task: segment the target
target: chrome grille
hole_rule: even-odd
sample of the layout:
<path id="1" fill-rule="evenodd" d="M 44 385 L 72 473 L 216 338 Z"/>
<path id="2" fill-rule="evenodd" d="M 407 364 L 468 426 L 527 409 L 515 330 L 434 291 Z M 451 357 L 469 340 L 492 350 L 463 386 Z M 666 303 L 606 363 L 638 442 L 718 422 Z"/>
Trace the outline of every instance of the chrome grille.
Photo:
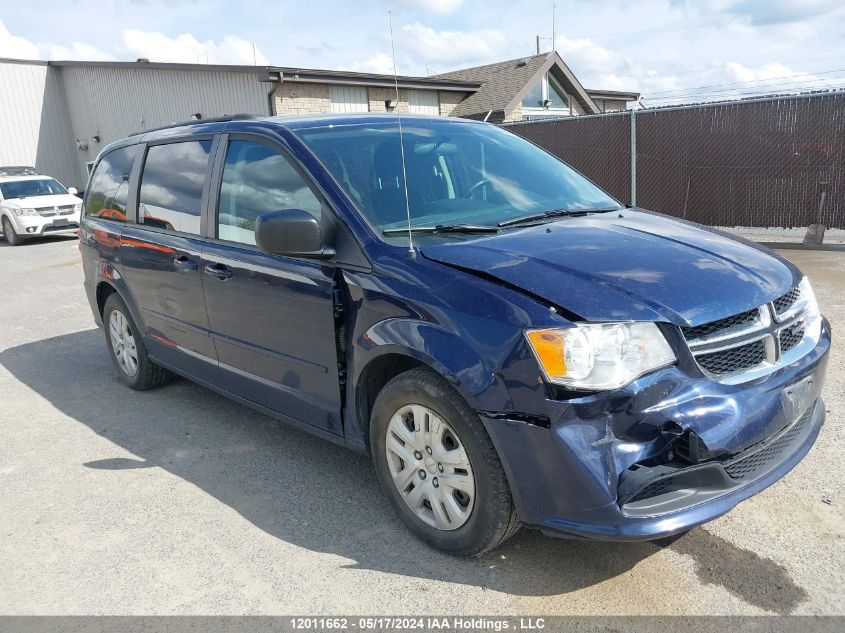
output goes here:
<path id="1" fill-rule="evenodd" d="M 747 344 L 721 351 L 696 357 L 699 365 L 712 375 L 721 376 L 730 374 L 757 366 L 766 361 L 766 349 L 763 339 Z"/>
<path id="2" fill-rule="evenodd" d="M 74 205 L 64 205 L 60 206 L 47 207 L 36 209 L 39 215 L 43 217 L 50 217 L 60 215 L 71 215 L 74 211 Z"/>
<path id="3" fill-rule="evenodd" d="M 774 370 L 781 364 L 795 361 L 811 348 L 817 339 L 820 331 L 820 317 L 813 301 L 811 291 L 805 298 L 800 285 L 769 303 L 752 310 L 697 326 L 683 327 L 682 332 L 699 367 L 706 375 L 717 381 L 733 384 L 754 378 Z"/>
<path id="4" fill-rule="evenodd" d="M 781 331 L 779 336 L 780 340 L 780 348 L 782 353 L 786 352 L 792 349 L 802 341 L 806 329 L 803 322 L 798 322 L 791 326 L 785 328 Z"/>
<path id="5" fill-rule="evenodd" d="M 800 296 L 800 288 L 796 286 L 796 287 L 777 299 L 773 303 L 776 314 L 780 315 L 787 311 L 797 300 Z"/>
<path id="6" fill-rule="evenodd" d="M 717 332 L 735 330 L 755 322 L 758 316 L 759 310 L 755 309 L 743 313 L 708 323 L 698 326 L 682 328 L 685 337 L 689 340 L 708 336 Z"/>

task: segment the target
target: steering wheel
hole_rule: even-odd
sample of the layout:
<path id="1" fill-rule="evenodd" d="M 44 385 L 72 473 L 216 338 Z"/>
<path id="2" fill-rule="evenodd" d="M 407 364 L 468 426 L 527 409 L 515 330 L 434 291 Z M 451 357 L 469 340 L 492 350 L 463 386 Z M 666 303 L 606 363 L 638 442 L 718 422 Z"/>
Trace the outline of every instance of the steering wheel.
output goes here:
<path id="1" fill-rule="evenodd" d="M 480 180 L 470 187 L 467 191 L 464 197 L 467 198 L 472 198 L 474 193 L 481 187 L 485 185 L 490 183 L 488 179 L 485 178 Z"/>

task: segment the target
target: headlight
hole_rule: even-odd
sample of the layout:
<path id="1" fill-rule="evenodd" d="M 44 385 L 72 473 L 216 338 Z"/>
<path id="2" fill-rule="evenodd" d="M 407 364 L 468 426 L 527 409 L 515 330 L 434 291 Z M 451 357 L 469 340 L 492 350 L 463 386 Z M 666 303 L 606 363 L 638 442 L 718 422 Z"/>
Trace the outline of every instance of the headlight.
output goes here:
<path id="1" fill-rule="evenodd" d="M 819 309 L 816 297 L 813 289 L 808 278 L 805 275 L 802 279 L 799 285 L 800 294 L 799 297 L 805 301 L 805 305 L 804 309 L 806 316 L 815 317 L 819 315 Z"/>
<path id="2" fill-rule="evenodd" d="M 32 208 L 16 208 L 12 211 L 14 211 L 15 215 L 22 216 L 35 216 L 39 214 Z"/>
<path id="3" fill-rule="evenodd" d="M 625 385 L 643 374 L 674 363 L 676 356 L 663 335 L 654 323 L 639 322 L 635 323 L 578 324 L 574 327 L 526 331 L 526 336 L 546 379 L 550 382 L 577 389 L 598 390 L 614 389 Z"/>
<path id="4" fill-rule="evenodd" d="M 80 213 L 82 208 L 82 204 L 81 203 L 73 206 L 73 212 L 76 213 Z"/>

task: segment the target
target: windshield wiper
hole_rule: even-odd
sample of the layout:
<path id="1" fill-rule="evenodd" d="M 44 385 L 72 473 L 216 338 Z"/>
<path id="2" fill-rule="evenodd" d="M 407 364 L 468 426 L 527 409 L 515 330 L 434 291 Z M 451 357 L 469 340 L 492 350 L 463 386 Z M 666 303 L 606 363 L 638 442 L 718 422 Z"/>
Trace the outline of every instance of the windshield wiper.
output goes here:
<path id="1" fill-rule="evenodd" d="M 429 233 L 433 234 L 440 233 L 465 233 L 488 232 L 498 232 L 499 228 L 496 226 L 463 224 L 442 224 L 433 226 L 417 226 L 409 228 L 412 233 Z M 383 235 L 388 235 L 405 234 L 410 230 L 407 226 L 402 228 L 396 228 L 386 229 L 382 231 Z"/>
<path id="2" fill-rule="evenodd" d="M 511 219 L 498 223 L 497 227 L 504 227 L 529 222 L 535 222 L 554 217 L 573 215 L 578 215 L 590 213 L 602 213 L 620 210 L 616 207 L 614 208 L 574 209 L 558 209 L 547 211 L 543 213 L 530 215 Z"/>

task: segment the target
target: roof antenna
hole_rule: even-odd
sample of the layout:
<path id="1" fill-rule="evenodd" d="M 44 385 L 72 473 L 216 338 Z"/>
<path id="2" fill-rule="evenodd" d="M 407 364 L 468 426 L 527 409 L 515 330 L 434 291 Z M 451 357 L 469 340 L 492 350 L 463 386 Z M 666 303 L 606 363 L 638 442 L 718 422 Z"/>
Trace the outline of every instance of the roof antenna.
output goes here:
<path id="1" fill-rule="evenodd" d="M 409 257 L 414 258 L 416 253 L 413 245 L 411 221 L 408 190 L 403 131 L 400 112 L 401 107 L 400 102 L 400 95 L 398 85 L 398 79 L 396 65 L 396 59 L 392 23 L 392 13 L 388 10 L 389 25 L 392 55 L 394 80 L 396 97 L 396 113 L 399 131 L 400 149 L 405 200 L 406 212 L 408 227 L 408 237 Z"/>

